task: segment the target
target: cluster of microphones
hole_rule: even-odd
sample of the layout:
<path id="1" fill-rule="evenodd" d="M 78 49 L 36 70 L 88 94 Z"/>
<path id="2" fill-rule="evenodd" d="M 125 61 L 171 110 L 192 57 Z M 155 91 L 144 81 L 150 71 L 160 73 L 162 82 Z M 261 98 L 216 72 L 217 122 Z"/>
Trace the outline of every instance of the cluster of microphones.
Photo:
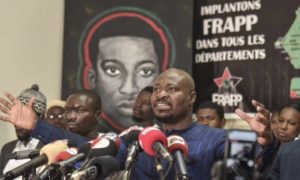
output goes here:
<path id="1" fill-rule="evenodd" d="M 183 138 L 176 135 L 172 135 L 168 137 L 158 128 L 152 127 L 143 128 L 135 126 L 131 128 L 119 135 L 112 133 L 105 133 L 90 141 L 85 143 L 78 147 L 73 143 L 68 140 L 59 140 L 48 144 L 39 150 L 34 149 L 30 150 L 15 152 L 11 158 L 20 159 L 30 158 L 31 160 L 22 165 L 7 172 L 3 175 L 2 179 L 13 179 L 19 176 L 29 175 L 32 180 L 55 179 L 69 179 L 73 180 L 82 179 L 104 179 L 116 172 L 120 171 L 120 162 L 115 158 L 119 150 L 122 140 L 128 148 L 128 153 L 125 165 L 125 170 L 129 170 L 133 167 L 139 153 L 143 151 L 149 155 L 156 157 L 156 168 L 162 180 L 167 176 L 171 166 L 175 163 L 177 175 L 178 179 L 189 179 L 189 177 L 185 162 L 185 158 L 188 153 L 188 148 L 187 144 Z M 162 161 L 166 161 L 169 165 L 167 170 L 162 167 Z"/>

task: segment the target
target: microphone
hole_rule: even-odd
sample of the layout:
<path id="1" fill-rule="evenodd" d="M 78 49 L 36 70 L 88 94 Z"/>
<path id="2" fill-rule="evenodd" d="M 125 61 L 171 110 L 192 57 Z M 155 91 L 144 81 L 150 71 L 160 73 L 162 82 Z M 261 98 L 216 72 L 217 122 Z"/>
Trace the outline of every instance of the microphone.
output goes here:
<path id="1" fill-rule="evenodd" d="M 94 157 L 101 156 L 109 155 L 112 156 L 116 156 L 118 152 L 119 149 L 117 144 L 112 140 L 106 138 L 102 138 L 94 145 L 88 153 L 87 156 L 88 159 L 90 159 Z"/>
<path id="2" fill-rule="evenodd" d="M 23 159 L 29 159 L 27 158 L 31 159 L 36 157 L 40 155 L 40 150 L 38 149 L 30 149 L 28 150 L 17 151 L 13 153 L 13 154 L 6 158 L 10 159 L 14 159 L 18 160 Z"/>
<path id="3" fill-rule="evenodd" d="M 119 163 L 114 157 L 108 156 L 102 156 L 98 157 L 95 157 L 91 159 L 87 165 L 88 167 L 78 172 L 71 175 L 70 179 L 72 180 L 91 179 L 103 179 L 110 175 L 113 172 L 118 171 L 120 170 Z"/>
<path id="4" fill-rule="evenodd" d="M 65 174 L 67 171 L 74 170 L 73 163 L 77 161 L 83 160 L 86 156 L 91 147 L 91 143 L 89 142 L 88 142 L 79 147 L 78 149 L 74 147 L 71 147 L 65 150 L 60 152 L 55 158 L 55 162 L 47 166 L 39 176 L 38 179 L 41 180 L 52 178 L 56 176 Z"/>
<path id="5" fill-rule="evenodd" d="M 185 180 L 189 179 L 188 173 L 184 159 L 183 155 L 187 156 L 188 154 L 188 146 L 185 140 L 181 137 L 177 135 L 172 135 L 167 138 L 168 144 L 168 151 L 174 155 L 176 164 L 177 165 L 178 177 L 181 180 Z"/>
<path id="6" fill-rule="evenodd" d="M 63 151 L 62 151 L 56 156 L 55 161 L 56 162 L 64 161 L 69 159 L 74 156 L 78 154 L 78 148 L 74 147 L 71 147 L 67 149 Z"/>
<path id="7" fill-rule="evenodd" d="M 121 144 L 121 139 L 120 138 L 116 133 L 112 132 L 107 132 L 109 133 L 106 133 L 101 137 L 104 138 L 111 140 L 117 145 L 117 149 L 119 149 Z"/>
<path id="8" fill-rule="evenodd" d="M 63 141 L 56 141 L 54 142 L 53 142 L 44 146 L 40 151 L 40 156 L 38 156 L 34 158 L 28 162 L 7 172 L 4 176 L 4 179 L 13 179 L 23 174 L 24 173 L 36 168 L 44 164 L 53 162 L 58 153 L 67 148 L 67 143 Z"/>
<path id="9" fill-rule="evenodd" d="M 167 150 L 166 147 L 167 143 L 167 139 L 164 133 L 157 128 L 153 127 L 148 127 L 144 129 L 139 133 L 139 141 L 140 145 L 146 153 L 152 156 L 154 156 L 158 154 L 161 157 L 159 158 L 165 159 L 170 163 L 174 162 L 173 161 L 173 158 Z"/>
<path id="10" fill-rule="evenodd" d="M 127 146 L 130 145 L 128 149 L 128 153 L 127 158 L 125 164 L 125 170 L 126 170 L 130 169 L 137 155 L 137 153 L 141 151 L 141 149 L 140 145 L 138 141 L 138 137 L 139 137 L 140 130 L 131 130 L 125 137 L 125 143 Z"/>
<path id="11" fill-rule="evenodd" d="M 70 165 L 76 162 L 84 160 L 91 149 L 92 142 L 88 142 L 86 143 L 85 143 L 78 148 L 77 153 L 74 152 L 76 150 L 73 150 L 63 153 L 63 151 L 61 156 L 64 156 L 62 157 L 57 157 L 57 159 L 61 159 L 63 161 L 58 162 L 59 166 L 63 167 L 69 165 Z M 70 151 L 74 151 L 72 152 Z M 68 158 L 69 157 L 71 158 Z"/>

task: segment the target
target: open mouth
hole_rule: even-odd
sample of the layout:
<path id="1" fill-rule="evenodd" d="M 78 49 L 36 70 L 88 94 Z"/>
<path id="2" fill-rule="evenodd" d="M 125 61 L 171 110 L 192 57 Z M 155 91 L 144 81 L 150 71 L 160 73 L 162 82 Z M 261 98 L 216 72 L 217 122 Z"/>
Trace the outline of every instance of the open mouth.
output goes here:
<path id="1" fill-rule="evenodd" d="M 159 111 L 163 111 L 170 110 L 171 109 L 171 105 L 169 103 L 165 102 L 158 102 L 154 105 L 156 105 L 156 109 L 161 110 Z"/>

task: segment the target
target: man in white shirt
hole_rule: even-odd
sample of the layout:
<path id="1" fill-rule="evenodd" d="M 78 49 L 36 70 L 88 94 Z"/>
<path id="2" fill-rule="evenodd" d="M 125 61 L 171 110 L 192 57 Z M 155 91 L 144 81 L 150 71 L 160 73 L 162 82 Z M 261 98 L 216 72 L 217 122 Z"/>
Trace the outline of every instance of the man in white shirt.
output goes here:
<path id="1" fill-rule="evenodd" d="M 29 159 L 31 158 L 21 159 L 14 159 L 13 154 L 15 152 L 34 149 L 39 149 L 45 144 L 39 140 L 35 138 L 31 137 L 31 131 L 20 128 L 15 126 L 16 133 L 17 139 L 7 143 L 3 146 L 1 150 L 0 161 L 0 176 L 4 175 L 7 172 L 31 160 Z M 31 88 L 23 90 L 19 96 L 18 95 L 19 102 L 20 100 L 23 104 L 27 104 L 30 98 L 34 96 L 36 99 L 34 104 L 34 108 L 36 113 L 40 117 L 44 116 L 46 108 L 46 98 L 40 91 L 39 93 L 39 89 L 38 85 L 34 84 Z M 17 179 L 22 179 L 21 175 L 20 177 L 16 178 Z"/>

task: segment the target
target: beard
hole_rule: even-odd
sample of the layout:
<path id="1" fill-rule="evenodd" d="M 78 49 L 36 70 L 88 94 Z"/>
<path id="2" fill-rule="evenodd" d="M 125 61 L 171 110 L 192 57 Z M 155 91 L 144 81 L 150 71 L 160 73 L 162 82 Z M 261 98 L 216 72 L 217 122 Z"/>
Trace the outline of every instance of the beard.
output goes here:
<path id="1" fill-rule="evenodd" d="M 140 118 L 135 116 L 132 116 L 132 120 L 137 123 L 142 123 L 143 121 L 144 120 Z"/>
<path id="2" fill-rule="evenodd" d="M 25 132 L 27 133 L 17 133 L 17 136 L 18 140 L 23 141 L 27 141 L 30 137 L 30 132 Z"/>
<path id="3" fill-rule="evenodd" d="M 175 117 L 171 115 L 172 116 L 165 117 L 161 117 L 155 116 L 155 119 L 159 122 L 165 124 L 175 124 L 179 122 L 180 122 L 181 119 L 177 118 L 173 118 Z"/>

